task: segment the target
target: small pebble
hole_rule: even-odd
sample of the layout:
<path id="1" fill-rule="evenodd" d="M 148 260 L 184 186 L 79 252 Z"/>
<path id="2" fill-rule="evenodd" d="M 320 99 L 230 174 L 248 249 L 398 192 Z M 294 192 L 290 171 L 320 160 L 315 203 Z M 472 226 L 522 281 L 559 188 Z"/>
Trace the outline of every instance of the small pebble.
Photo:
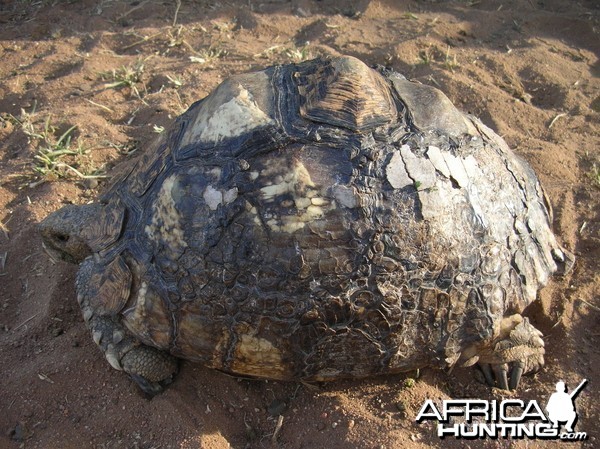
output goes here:
<path id="1" fill-rule="evenodd" d="M 82 183 L 85 189 L 89 189 L 89 190 L 97 188 L 99 183 L 98 184 L 98 180 L 95 178 L 86 178 Z"/>
<path id="2" fill-rule="evenodd" d="M 13 429 L 10 429 L 9 434 L 10 437 L 13 441 L 22 442 L 24 438 L 24 431 L 23 427 L 21 423 L 17 423 Z"/>
<path id="3" fill-rule="evenodd" d="M 272 416 L 277 416 L 281 415 L 285 411 L 287 407 L 286 403 L 275 398 L 267 408 L 268 413 Z"/>

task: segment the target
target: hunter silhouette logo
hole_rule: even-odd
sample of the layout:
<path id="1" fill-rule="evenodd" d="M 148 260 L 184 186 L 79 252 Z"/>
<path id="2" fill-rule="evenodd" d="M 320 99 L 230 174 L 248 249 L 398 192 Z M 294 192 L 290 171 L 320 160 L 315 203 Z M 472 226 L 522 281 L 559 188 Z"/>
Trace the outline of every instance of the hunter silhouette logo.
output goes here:
<path id="1" fill-rule="evenodd" d="M 585 440 L 589 437 L 586 432 L 575 432 L 574 427 L 578 418 L 575 406 L 575 400 L 588 381 L 585 379 L 569 394 L 565 382 L 559 381 L 556 385 L 556 390 L 549 398 L 545 408 L 546 415 L 536 400 L 525 401 L 518 399 L 506 399 L 501 401 L 473 399 L 443 400 L 439 408 L 432 399 L 426 400 L 416 418 L 417 424 L 427 420 L 437 421 L 437 434 L 440 438 L 451 437 L 469 439 L 483 438 L 540 439 Z M 562 423 L 565 431 L 561 431 Z"/>
<path id="2" fill-rule="evenodd" d="M 559 422 L 566 422 L 566 432 L 573 433 L 573 427 L 578 417 L 574 403 L 575 398 L 583 388 L 587 382 L 587 379 L 584 379 L 571 394 L 566 393 L 566 386 L 563 381 L 559 381 L 556 385 L 556 392 L 552 394 L 546 407 L 548 413 L 548 417 L 553 424 L 553 428 L 559 428 Z"/>

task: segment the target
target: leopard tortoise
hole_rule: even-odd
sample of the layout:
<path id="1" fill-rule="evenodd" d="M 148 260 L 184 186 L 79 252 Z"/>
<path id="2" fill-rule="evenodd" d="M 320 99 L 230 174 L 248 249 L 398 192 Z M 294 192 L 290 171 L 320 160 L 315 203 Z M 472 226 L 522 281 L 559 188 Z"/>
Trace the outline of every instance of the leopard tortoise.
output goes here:
<path id="1" fill-rule="evenodd" d="M 400 372 L 427 366 L 442 368 L 479 364 L 489 385 L 516 389 L 522 374 L 538 370 L 543 364 L 544 344 L 539 331 L 521 314 L 554 272 L 567 269 L 574 257 L 560 246 L 551 230 L 549 207 L 534 171 L 508 148 L 500 137 L 474 117 L 459 112 L 442 92 L 383 68 L 370 68 L 354 57 L 337 57 L 279 66 L 231 77 L 187 110 L 96 203 L 66 206 L 41 221 L 40 230 L 47 252 L 80 265 L 76 280 L 77 299 L 94 340 L 114 368 L 127 372 L 149 395 L 159 392 L 176 374 L 178 357 L 230 373 L 269 379 L 328 380 Z"/>

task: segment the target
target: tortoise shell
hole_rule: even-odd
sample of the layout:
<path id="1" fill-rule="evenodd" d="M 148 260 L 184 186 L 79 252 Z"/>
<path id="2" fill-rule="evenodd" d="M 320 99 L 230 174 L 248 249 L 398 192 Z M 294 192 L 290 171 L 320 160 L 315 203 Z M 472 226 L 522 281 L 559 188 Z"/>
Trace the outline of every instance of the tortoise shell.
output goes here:
<path id="1" fill-rule="evenodd" d="M 153 382 L 160 380 L 124 367 L 123 356 L 133 348 L 148 347 L 227 372 L 264 378 L 322 380 L 397 372 L 428 366 L 516 363 L 524 372 L 537 369 L 543 363 L 541 334 L 519 315 L 555 271 L 571 262 L 571 256 L 559 246 L 550 228 L 551 218 L 542 189 L 532 169 L 509 149 L 500 137 L 474 117 L 459 112 L 442 92 L 382 68 L 370 68 L 354 57 L 340 57 L 274 67 L 229 78 L 204 99 L 192 105 L 94 205 L 68 207 L 47 218 L 41 227 L 47 249 L 81 264 L 77 282 L 78 297 L 86 322 L 112 365 Z"/>

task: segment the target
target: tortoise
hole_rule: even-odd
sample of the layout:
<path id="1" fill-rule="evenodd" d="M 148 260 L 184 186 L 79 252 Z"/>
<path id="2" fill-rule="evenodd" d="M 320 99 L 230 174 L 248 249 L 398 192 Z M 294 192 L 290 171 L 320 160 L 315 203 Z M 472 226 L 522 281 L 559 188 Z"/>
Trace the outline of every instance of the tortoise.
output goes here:
<path id="1" fill-rule="evenodd" d="M 149 396 L 161 391 L 175 376 L 179 357 L 235 375 L 282 380 L 320 381 L 401 372 L 429 366 L 443 369 L 479 364 L 487 383 L 504 389 L 517 388 L 522 374 L 537 371 L 543 364 L 544 344 L 541 334 L 522 313 L 554 272 L 569 269 L 574 257 L 561 247 L 551 229 L 551 208 L 531 167 L 515 155 L 500 137 L 474 117 L 460 112 L 440 90 L 409 80 L 388 68 L 370 67 L 354 57 L 342 56 L 278 66 L 229 78 L 182 114 L 95 203 L 65 206 L 39 223 L 46 251 L 65 260 L 80 264 L 76 279 L 77 297 L 85 322 L 110 365 L 129 374 Z"/>

